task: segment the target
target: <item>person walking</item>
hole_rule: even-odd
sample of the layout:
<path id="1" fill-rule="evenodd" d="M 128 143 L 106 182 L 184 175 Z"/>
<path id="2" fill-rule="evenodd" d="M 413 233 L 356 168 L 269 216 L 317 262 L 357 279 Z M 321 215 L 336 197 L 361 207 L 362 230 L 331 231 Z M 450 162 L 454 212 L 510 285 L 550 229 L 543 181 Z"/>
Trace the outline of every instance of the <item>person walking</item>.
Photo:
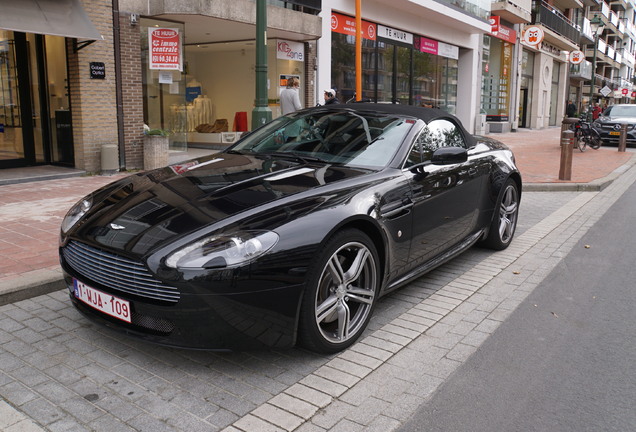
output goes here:
<path id="1" fill-rule="evenodd" d="M 593 108 L 592 113 L 593 120 L 597 120 L 600 115 L 602 111 L 601 106 L 600 108 L 599 103 L 595 103 Z"/>
<path id="2" fill-rule="evenodd" d="M 576 105 L 570 100 L 568 100 L 566 110 L 566 116 L 569 117 L 575 117 L 576 113 Z"/>
<path id="3" fill-rule="evenodd" d="M 337 99 L 336 95 L 336 91 L 333 89 L 328 89 L 324 90 L 324 105 L 334 104 L 338 104 L 341 102 Z"/>
<path id="4" fill-rule="evenodd" d="M 294 77 L 287 79 L 287 87 L 281 91 L 280 100 L 281 111 L 283 115 L 289 114 L 290 113 L 301 109 L 302 107 L 299 96 L 299 79 Z"/>

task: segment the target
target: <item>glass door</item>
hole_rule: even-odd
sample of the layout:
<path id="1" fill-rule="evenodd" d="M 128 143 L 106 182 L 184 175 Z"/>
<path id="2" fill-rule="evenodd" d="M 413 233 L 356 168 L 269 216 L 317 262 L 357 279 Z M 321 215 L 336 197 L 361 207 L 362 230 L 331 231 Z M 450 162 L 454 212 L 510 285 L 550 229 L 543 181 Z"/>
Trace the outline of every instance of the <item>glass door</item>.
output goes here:
<path id="1" fill-rule="evenodd" d="M 25 139 L 22 126 L 24 122 L 21 103 L 21 88 L 19 84 L 23 75 L 18 69 L 18 47 L 25 44 L 24 38 L 15 38 L 12 31 L 0 30 L 0 167 L 26 165 Z"/>
<path id="2" fill-rule="evenodd" d="M 49 163 L 73 166 L 74 161 L 67 79 L 65 38 L 61 37 L 36 35 L 0 30 L 0 168 L 7 168 Z"/>

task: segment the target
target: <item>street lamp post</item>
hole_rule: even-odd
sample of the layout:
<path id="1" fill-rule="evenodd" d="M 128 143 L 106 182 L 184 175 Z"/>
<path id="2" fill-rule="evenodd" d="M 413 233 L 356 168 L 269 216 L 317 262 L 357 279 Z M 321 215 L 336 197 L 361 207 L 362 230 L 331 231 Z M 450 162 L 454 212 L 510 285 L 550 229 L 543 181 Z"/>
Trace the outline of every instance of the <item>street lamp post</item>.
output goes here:
<path id="1" fill-rule="evenodd" d="M 268 74 L 267 49 L 267 9 L 266 0 L 256 0 L 256 62 L 255 66 L 256 84 L 256 91 L 255 106 L 252 112 L 252 130 L 253 130 L 272 120 L 272 113 L 268 105 L 267 72 Z"/>
<path id="2" fill-rule="evenodd" d="M 593 55 L 592 66 L 592 74 L 590 84 L 589 106 L 587 118 L 588 122 L 592 122 L 593 118 L 592 109 L 593 111 L 593 101 L 595 82 L 595 73 L 596 65 L 597 49 L 599 37 L 599 30 L 601 30 L 604 24 L 598 15 L 595 14 L 593 19 L 589 21 L 594 35 Z"/>

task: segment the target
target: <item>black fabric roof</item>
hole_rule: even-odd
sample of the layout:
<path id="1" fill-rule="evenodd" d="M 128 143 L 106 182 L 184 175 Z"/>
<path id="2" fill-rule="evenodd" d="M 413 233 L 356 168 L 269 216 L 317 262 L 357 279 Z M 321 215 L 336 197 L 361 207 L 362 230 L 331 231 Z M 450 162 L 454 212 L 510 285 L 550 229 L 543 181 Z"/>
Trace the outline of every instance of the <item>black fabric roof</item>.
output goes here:
<path id="1" fill-rule="evenodd" d="M 335 110 L 350 109 L 358 111 L 370 111 L 397 115 L 408 116 L 420 119 L 428 123 L 432 120 L 439 118 L 454 118 L 456 122 L 462 124 L 454 116 L 442 110 L 433 108 L 426 108 L 407 105 L 375 103 L 359 103 L 354 103 L 328 105 L 321 107 L 330 110 Z"/>

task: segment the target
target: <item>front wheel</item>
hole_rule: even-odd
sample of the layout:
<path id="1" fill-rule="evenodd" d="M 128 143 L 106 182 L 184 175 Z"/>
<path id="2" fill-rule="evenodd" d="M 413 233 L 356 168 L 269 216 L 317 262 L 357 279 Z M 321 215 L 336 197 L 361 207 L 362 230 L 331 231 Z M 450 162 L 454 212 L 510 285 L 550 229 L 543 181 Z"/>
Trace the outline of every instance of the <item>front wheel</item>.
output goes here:
<path id="1" fill-rule="evenodd" d="M 491 223 L 487 238 L 483 241 L 482 245 L 495 250 L 502 250 L 507 248 L 511 242 L 516 229 L 520 199 L 519 190 L 516 182 L 512 179 L 508 179 L 500 194 Z"/>
<path id="2" fill-rule="evenodd" d="M 368 236 L 357 230 L 346 230 L 336 234 L 327 244 L 310 272 L 307 288 L 302 302 L 299 333 L 301 343 L 310 350 L 323 353 L 334 353 L 342 350 L 353 344 L 366 328 L 374 305 L 380 281 L 379 259 L 375 246 Z"/>
<path id="3" fill-rule="evenodd" d="M 602 146 L 602 141 L 599 134 L 596 130 L 592 129 L 591 129 L 590 133 L 587 138 L 588 142 L 586 143 L 593 149 L 598 149 Z"/>
<path id="4" fill-rule="evenodd" d="M 587 143 L 587 138 L 580 135 L 576 141 L 577 147 L 580 151 L 581 152 L 585 152 Z"/>

